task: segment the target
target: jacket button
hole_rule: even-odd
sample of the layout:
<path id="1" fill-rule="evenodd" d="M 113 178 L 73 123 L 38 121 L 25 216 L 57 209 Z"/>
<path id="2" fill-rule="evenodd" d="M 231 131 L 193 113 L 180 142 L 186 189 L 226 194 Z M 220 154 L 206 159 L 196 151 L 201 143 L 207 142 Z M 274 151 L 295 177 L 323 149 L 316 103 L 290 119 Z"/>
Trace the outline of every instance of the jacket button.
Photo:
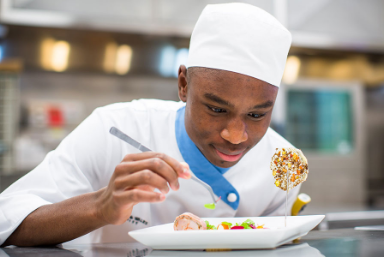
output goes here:
<path id="1" fill-rule="evenodd" d="M 229 195 L 228 193 L 227 200 L 230 202 L 235 202 L 237 199 L 237 195 L 234 193 L 230 193 Z"/>

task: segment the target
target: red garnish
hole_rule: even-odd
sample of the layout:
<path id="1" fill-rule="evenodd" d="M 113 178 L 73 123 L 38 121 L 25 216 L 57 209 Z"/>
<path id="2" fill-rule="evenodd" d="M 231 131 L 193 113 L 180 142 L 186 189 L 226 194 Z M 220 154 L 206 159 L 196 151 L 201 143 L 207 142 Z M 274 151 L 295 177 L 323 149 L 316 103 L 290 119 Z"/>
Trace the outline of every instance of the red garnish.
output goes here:
<path id="1" fill-rule="evenodd" d="M 256 229 L 256 227 L 252 224 L 248 225 L 253 229 Z"/>
<path id="2" fill-rule="evenodd" d="M 242 226 L 234 226 L 230 229 L 232 230 L 233 229 L 244 229 L 244 227 Z"/>

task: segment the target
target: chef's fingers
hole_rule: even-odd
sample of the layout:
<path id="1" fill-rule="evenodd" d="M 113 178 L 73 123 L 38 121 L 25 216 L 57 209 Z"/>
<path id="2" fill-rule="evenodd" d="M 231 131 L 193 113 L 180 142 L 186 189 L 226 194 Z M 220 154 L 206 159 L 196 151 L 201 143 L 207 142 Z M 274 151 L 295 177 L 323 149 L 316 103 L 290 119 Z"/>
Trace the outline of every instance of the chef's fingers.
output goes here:
<path id="1" fill-rule="evenodd" d="M 136 186 L 136 188 L 142 190 L 150 192 L 152 192 L 157 188 L 149 185 L 138 185 L 140 186 Z"/>
<path id="2" fill-rule="evenodd" d="M 148 169 L 144 169 L 146 170 L 139 171 L 129 175 L 117 177 L 114 182 L 115 188 L 115 189 L 120 190 L 131 190 L 141 185 L 148 185 L 154 188 L 158 189 L 164 194 L 168 193 L 169 191 L 168 183 L 167 182 L 164 178 Z"/>
<path id="3" fill-rule="evenodd" d="M 188 163 L 184 162 L 180 162 L 180 163 L 183 167 L 184 170 L 188 170 L 189 172 L 190 168 L 189 166 Z M 190 177 L 191 176 L 187 177 L 190 178 Z"/>
<path id="4" fill-rule="evenodd" d="M 137 161 L 145 159 L 156 158 L 162 159 L 164 161 L 174 169 L 179 177 L 186 179 L 190 179 L 191 175 L 189 171 L 189 167 L 185 166 L 175 159 L 163 153 L 153 152 L 145 152 L 143 153 L 129 154 L 124 157 L 123 161 Z"/>
<path id="5" fill-rule="evenodd" d="M 144 202 L 160 202 L 165 200 L 165 195 L 161 193 L 144 191 L 139 189 L 132 189 L 134 190 L 122 191 L 121 191 L 115 194 L 115 199 L 118 203 L 123 204 L 137 203 Z"/>
<path id="6" fill-rule="evenodd" d="M 165 179 L 169 184 L 173 190 L 178 190 L 179 188 L 178 176 L 174 169 L 166 162 L 162 158 L 153 157 L 155 158 L 146 159 L 135 161 L 127 162 L 123 162 L 118 165 L 115 171 L 117 175 L 116 179 L 121 176 L 123 177 L 127 175 L 132 174 L 136 172 L 140 172 L 144 170 L 149 170 L 159 175 Z"/>

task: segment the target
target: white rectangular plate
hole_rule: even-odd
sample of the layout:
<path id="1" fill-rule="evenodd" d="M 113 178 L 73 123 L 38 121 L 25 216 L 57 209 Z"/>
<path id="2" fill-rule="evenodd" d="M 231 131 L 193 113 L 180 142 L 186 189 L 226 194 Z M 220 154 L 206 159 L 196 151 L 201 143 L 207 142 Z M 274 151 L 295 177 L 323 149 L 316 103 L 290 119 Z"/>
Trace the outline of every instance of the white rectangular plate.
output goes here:
<path id="1" fill-rule="evenodd" d="M 183 250 L 192 249 L 268 249 L 275 248 L 283 244 L 305 235 L 323 220 L 324 215 L 309 215 L 305 216 L 291 216 L 287 217 L 287 227 L 284 226 L 284 216 L 268 217 L 214 218 L 202 218 L 208 220 L 210 224 L 217 225 L 224 221 L 232 223 L 241 223 L 247 219 L 251 219 L 257 224 L 261 224 L 270 229 L 224 230 L 218 230 L 174 231 L 173 227 L 173 223 L 155 226 L 129 232 L 129 235 L 141 243 L 155 249 Z"/>

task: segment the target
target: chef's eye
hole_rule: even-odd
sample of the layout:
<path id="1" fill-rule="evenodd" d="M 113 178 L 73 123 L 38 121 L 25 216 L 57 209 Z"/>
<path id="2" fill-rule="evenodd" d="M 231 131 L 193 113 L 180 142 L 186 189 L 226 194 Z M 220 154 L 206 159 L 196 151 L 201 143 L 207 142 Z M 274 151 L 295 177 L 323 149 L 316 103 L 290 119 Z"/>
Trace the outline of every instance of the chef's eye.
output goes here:
<path id="1" fill-rule="evenodd" d="M 263 117 L 264 115 L 265 117 L 265 113 L 263 114 L 249 113 L 248 115 L 253 118 L 255 119 L 259 119 Z"/>
<path id="2" fill-rule="evenodd" d="M 208 106 L 208 108 L 212 111 L 216 113 L 222 113 L 226 112 L 226 110 L 221 108 L 212 107 Z"/>

